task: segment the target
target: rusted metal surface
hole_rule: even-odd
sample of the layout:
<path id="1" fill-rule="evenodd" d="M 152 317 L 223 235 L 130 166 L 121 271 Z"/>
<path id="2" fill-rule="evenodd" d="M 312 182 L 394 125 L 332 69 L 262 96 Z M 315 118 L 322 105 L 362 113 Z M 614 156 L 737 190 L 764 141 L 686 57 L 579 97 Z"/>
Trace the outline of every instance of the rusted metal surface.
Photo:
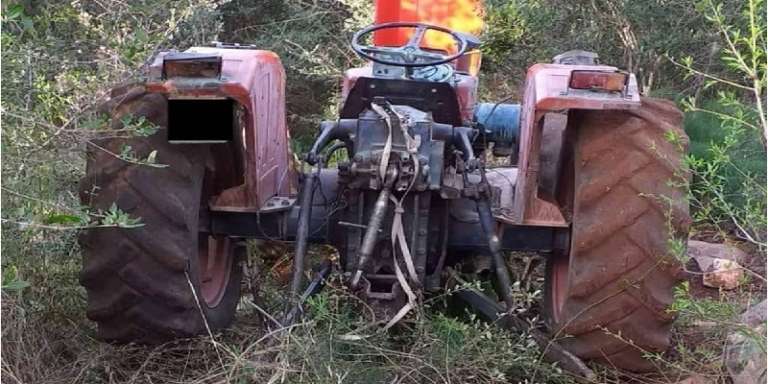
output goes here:
<path id="1" fill-rule="evenodd" d="M 543 118 L 547 112 L 581 109 L 597 110 L 610 109 L 631 109 L 639 106 L 640 100 L 634 75 L 630 75 L 625 92 L 620 93 L 612 92 L 595 92 L 587 90 L 576 90 L 569 87 L 572 71 L 582 71 L 615 73 L 617 68 L 609 66 L 585 65 L 537 64 L 529 69 L 526 81 L 521 115 L 519 173 L 513 205 L 514 217 L 509 218 L 510 223 L 526 225 L 563 227 L 569 225 L 557 204 L 543 199 L 538 195 Z"/>
<path id="2" fill-rule="evenodd" d="M 255 212 L 264 206 L 269 199 L 275 196 L 294 196 L 297 184 L 297 175 L 291 163 L 291 156 L 288 144 L 288 133 L 285 122 L 285 73 L 278 56 L 272 52 L 259 50 L 194 47 L 186 52 L 207 55 L 217 55 L 221 57 L 221 78 L 178 77 L 162 79 L 163 55 L 158 56 L 150 69 L 150 78 L 154 80 L 147 83 L 146 88 L 149 92 L 161 93 L 170 98 L 209 97 L 227 97 L 237 101 L 243 110 L 236 115 L 236 138 L 242 146 L 245 175 L 243 184 L 223 191 L 210 205 L 215 210 L 246 212 Z"/>
<path id="3" fill-rule="evenodd" d="M 540 160 L 541 172 L 539 176 L 539 193 L 543 195 L 545 199 L 552 201 L 558 196 L 558 192 L 564 184 L 560 170 L 562 169 L 563 161 L 563 152 L 567 149 L 565 141 L 566 137 L 565 132 L 568 120 L 567 112 L 558 113 L 552 112 L 546 114 L 543 118 L 542 145 L 540 151 Z"/>

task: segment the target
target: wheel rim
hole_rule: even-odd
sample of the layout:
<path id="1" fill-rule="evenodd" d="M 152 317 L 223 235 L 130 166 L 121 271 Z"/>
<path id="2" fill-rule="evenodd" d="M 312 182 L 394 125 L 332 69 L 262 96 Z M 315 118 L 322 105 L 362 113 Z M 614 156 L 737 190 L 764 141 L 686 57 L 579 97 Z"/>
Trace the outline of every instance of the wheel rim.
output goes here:
<path id="1" fill-rule="evenodd" d="M 218 305 L 224 295 L 228 284 L 231 271 L 233 250 L 233 246 L 231 240 L 225 236 L 211 236 L 206 233 L 200 233 L 198 244 L 198 266 L 200 286 L 200 293 L 205 304 L 209 307 L 214 307 Z"/>
<path id="2" fill-rule="evenodd" d="M 552 260 L 550 280 L 551 280 L 550 287 L 551 312 L 553 323 L 560 323 L 561 313 L 567 296 L 568 280 L 569 258 L 566 256 L 559 256 L 561 257 L 556 257 Z"/>
<path id="3" fill-rule="evenodd" d="M 226 159 L 221 159 L 212 150 L 207 159 L 201 194 L 198 221 L 198 260 L 197 270 L 200 300 L 204 302 L 208 308 L 214 308 L 221 302 L 227 290 L 235 257 L 235 245 L 233 240 L 226 236 L 215 236 L 210 234 L 207 229 L 210 224 L 210 217 L 209 204 L 212 198 L 218 195 L 224 190 L 236 184 L 231 175 L 225 171 L 232 168 Z"/>

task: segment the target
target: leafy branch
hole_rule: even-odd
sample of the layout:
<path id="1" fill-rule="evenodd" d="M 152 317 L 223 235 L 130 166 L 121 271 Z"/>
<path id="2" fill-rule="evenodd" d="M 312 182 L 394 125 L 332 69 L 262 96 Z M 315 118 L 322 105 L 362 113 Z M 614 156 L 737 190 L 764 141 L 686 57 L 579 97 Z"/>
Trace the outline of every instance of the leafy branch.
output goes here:
<path id="1" fill-rule="evenodd" d="M 766 68 L 765 38 L 766 32 L 765 18 L 757 16 L 757 12 L 765 9 L 763 0 L 748 0 L 745 8 L 742 13 L 742 17 L 747 19 L 746 26 L 738 27 L 723 14 L 723 5 L 712 0 L 706 0 L 699 4 L 705 13 L 705 18 L 717 28 L 719 34 L 726 43 L 726 47 L 722 49 L 722 61 L 734 74 L 742 78 L 744 82 L 732 80 L 697 69 L 690 56 L 677 60 L 667 55 L 667 59 L 676 66 L 685 70 L 688 76 L 696 75 L 708 79 L 705 85 L 705 89 L 718 85 L 731 88 L 745 93 L 743 97 L 751 97 L 750 107 L 754 112 L 757 122 L 751 123 L 739 117 L 704 108 L 697 107 L 695 98 L 689 98 L 684 105 L 690 111 L 695 111 L 707 113 L 714 115 L 721 119 L 732 120 L 751 128 L 761 131 L 763 144 L 768 143 L 768 122 L 765 114 L 764 97 L 767 83 Z M 718 92 L 719 99 L 732 105 L 740 103 L 740 99 L 729 94 Z"/>

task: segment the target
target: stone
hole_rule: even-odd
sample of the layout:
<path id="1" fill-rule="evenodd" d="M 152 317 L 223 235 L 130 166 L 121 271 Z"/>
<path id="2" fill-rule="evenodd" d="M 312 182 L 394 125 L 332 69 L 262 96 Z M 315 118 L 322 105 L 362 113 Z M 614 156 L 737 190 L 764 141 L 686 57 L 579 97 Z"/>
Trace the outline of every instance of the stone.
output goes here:
<path id="1" fill-rule="evenodd" d="M 688 244 L 688 253 L 696 262 L 700 269 L 703 273 L 702 280 L 704 286 L 729 290 L 737 288 L 743 280 L 744 274 L 743 267 L 738 263 L 746 260 L 746 254 L 737 248 L 724 244 L 714 244 L 691 240 Z"/>
<path id="2" fill-rule="evenodd" d="M 725 353 L 725 363 L 726 369 L 734 384 L 742 384 L 765 383 L 768 366 L 766 359 L 766 352 L 763 347 L 766 336 L 766 299 L 751 307 L 742 314 L 738 320 L 745 326 L 728 335 Z"/>
<path id="3" fill-rule="evenodd" d="M 747 259 L 747 253 L 736 247 L 727 244 L 719 243 L 710 243 L 694 240 L 688 240 L 688 256 L 695 258 L 701 255 L 712 258 L 731 260 L 741 264 L 744 264 Z"/>
<path id="4" fill-rule="evenodd" d="M 754 305 L 741 314 L 740 318 L 740 322 L 750 326 L 755 327 L 766 323 L 767 319 L 768 311 L 767 302 L 765 298 L 764 300 L 759 303 Z"/>
<path id="5" fill-rule="evenodd" d="M 714 259 L 710 266 L 705 270 L 702 278 L 704 286 L 715 288 L 719 288 L 727 290 L 731 290 L 736 288 L 742 283 L 744 275 L 743 267 L 734 261 L 723 259 Z"/>
<path id="6" fill-rule="evenodd" d="M 727 344 L 725 352 L 725 366 L 734 384 L 744 384 L 765 383 L 767 367 L 766 362 L 766 352 L 762 347 L 759 338 L 765 341 L 766 325 L 763 324 L 755 328 L 750 328 L 751 332 L 738 331 L 729 335 L 727 339 Z"/>

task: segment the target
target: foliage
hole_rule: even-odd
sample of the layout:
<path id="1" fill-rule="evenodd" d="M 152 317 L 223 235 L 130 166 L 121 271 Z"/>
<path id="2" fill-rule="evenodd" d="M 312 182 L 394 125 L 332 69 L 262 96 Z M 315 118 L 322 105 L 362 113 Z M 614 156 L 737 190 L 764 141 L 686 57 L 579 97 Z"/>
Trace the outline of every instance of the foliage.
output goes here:
<path id="1" fill-rule="evenodd" d="M 485 67 L 493 72 L 502 72 L 519 82 L 525 74 L 525 68 L 536 62 L 548 62 L 557 54 L 574 49 L 593 51 L 600 55 L 601 62 L 626 69 L 637 74 L 640 87 L 647 94 L 658 88 L 671 88 L 679 90 L 696 85 L 696 81 L 684 82 L 684 72 L 662 59 L 665 53 L 681 56 L 690 56 L 707 63 L 707 70 L 718 73 L 721 68 L 714 64 L 712 58 L 720 41 L 706 23 L 703 14 L 698 11 L 693 1 L 663 0 L 644 1 L 622 0 L 561 1 L 555 0 L 487 0 L 487 16 L 488 28 L 484 37 Z M 739 5 L 739 1 L 726 1 L 726 7 Z"/>
<path id="2" fill-rule="evenodd" d="M 128 80 L 136 80 L 143 65 L 156 50 L 213 40 L 220 23 L 212 0 L 183 1 L 115 1 L 12 1 L 3 3 L 0 42 L 2 61 L 2 163 L 2 307 L 3 313 L 2 382 L 33 382 L 65 381 L 77 377 L 63 372 L 73 368 L 92 344 L 93 325 L 85 320 L 85 293 L 78 283 L 80 261 L 76 229 L 94 225 L 128 227 L 140 225 L 140 218 L 129 216 L 118 207 L 102 212 L 90 212 L 79 204 L 77 184 L 84 171 L 84 146 L 95 144 L 91 139 L 103 134 L 110 121 L 97 113 L 98 107 L 108 96 L 109 89 Z M 148 135 L 155 129 L 145 121 L 131 120 L 123 130 L 109 134 Z M 46 364 L 61 370 L 52 374 Z"/>
<path id="3" fill-rule="evenodd" d="M 237 327 L 210 338 L 202 337 L 154 347 L 105 345 L 94 340 L 94 324 L 85 320 L 85 293 L 77 282 L 80 263 L 75 229 L 96 225 L 131 227 L 142 223 L 114 206 L 103 212 L 90 212 L 79 203 L 77 186 L 83 171 L 83 149 L 105 135 L 148 136 L 158 131 L 150 122 L 130 116 L 115 123 L 97 112 L 113 86 L 141 78 L 142 69 L 156 51 L 171 48 L 182 49 L 214 40 L 255 44 L 278 53 L 286 68 L 288 120 L 298 153 L 315 132 L 319 120 L 336 115 L 342 69 L 362 64 L 346 46 L 352 32 L 373 20 L 370 0 L 242 0 L 78 1 L 24 0 L 3 3 L 0 43 L 2 59 L 2 249 L 3 381 L 16 382 L 265 382 L 276 375 L 290 382 L 429 381 L 449 378 L 454 382 L 526 381 L 536 369 L 538 382 L 570 382 L 570 378 L 541 360 L 528 335 L 501 331 L 470 317 L 447 317 L 434 308 L 425 308 L 419 320 L 407 324 L 390 337 L 366 327 L 371 318 L 349 293 L 337 288 L 311 300 L 312 316 L 291 329 L 276 330 L 275 324 L 253 322 L 253 301 L 244 298 Z M 757 12 L 765 6 L 761 0 L 725 1 L 721 7 L 709 1 L 670 0 L 636 1 L 488 0 L 482 76 L 484 96 L 505 95 L 519 88 L 526 67 L 572 48 L 598 51 L 603 61 L 636 71 L 646 92 L 689 95 L 685 127 L 691 137 L 692 198 L 698 223 L 716 223 L 724 233 L 734 232 L 759 244 L 765 244 L 765 96 L 765 24 Z M 725 320 L 737 310 L 720 302 L 691 300 L 692 292 L 680 288 L 675 308 L 686 322 Z M 159 168 L 152 154 L 142 159 L 128 146 L 114 155 L 126 161 Z M 515 287 L 522 306 L 535 308 L 537 292 Z M 702 361 L 711 362 L 700 353 L 679 355 L 682 371 Z M 266 278 L 266 301 L 280 301 L 280 283 Z M 122 128 L 105 131 L 109 124 Z"/>
<path id="4" fill-rule="evenodd" d="M 721 71 L 711 71 L 709 63 L 702 63 L 689 55 L 679 59 L 668 57 L 671 63 L 684 71 L 686 78 L 699 80 L 700 88 L 680 102 L 686 112 L 685 128 L 690 138 L 690 152 L 685 162 L 692 175 L 689 197 L 694 220 L 701 226 L 714 226 L 724 239 L 732 235 L 753 244 L 757 253 L 764 254 L 766 246 L 767 211 L 766 198 L 766 141 L 765 92 L 768 79 L 766 72 L 766 27 L 764 15 L 765 3 L 761 0 L 748 0 L 739 7 L 730 8 L 712 0 L 698 1 L 697 8 L 707 20 L 707 26 L 717 32 L 722 41 L 717 53 L 722 61 Z M 738 322 L 738 314 L 742 309 L 741 302 L 753 303 L 761 297 L 753 298 L 748 285 L 731 294 L 721 294 L 719 299 L 694 297 L 690 283 L 686 282 L 675 290 L 675 300 L 670 310 L 678 314 L 680 320 L 677 326 L 680 332 L 694 333 L 699 342 L 695 344 L 681 340 L 675 345 L 678 361 L 670 361 L 659 358 L 660 363 L 681 368 L 686 365 L 699 372 L 722 371 L 723 338 L 735 331 L 752 340 L 765 351 L 765 335 L 755 333 L 754 329 Z M 745 268 L 752 278 L 765 283 L 765 269 L 755 272 Z"/>
<path id="5" fill-rule="evenodd" d="M 691 323 L 704 320 L 709 321 L 717 321 L 721 323 L 725 323 L 733 320 L 738 313 L 739 309 L 735 303 L 731 302 L 720 302 L 709 299 L 691 300 L 690 284 L 687 281 L 675 288 L 675 301 L 669 310 L 679 314 L 681 323 Z"/>
<path id="6" fill-rule="evenodd" d="M 704 90 L 715 96 L 705 103 L 700 102 L 695 94 L 683 100 L 682 105 L 689 112 L 686 127 L 692 141 L 692 151 L 687 160 L 694 177 L 691 187 L 691 201 L 697 221 L 713 224 L 723 231 L 732 231 L 739 237 L 766 249 L 766 172 L 765 165 L 768 130 L 765 113 L 765 92 L 768 79 L 766 72 L 766 30 L 765 19 L 758 14 L 765 6 L 763 0 L 749 0 L 743 7 L 740 14 L 730 17 L 724 13 L 722 4 L 707 0 L 698 4 L 707 20 L 720 34 L 725 42 L 720 55 L 726 69 L 724 73 L 714 74 L 698 68 L 690 56 L 677 61 L 672 57 L 671 62 L 686 71 L 689 77 L 699 76 L 704 79 Z"/>
<path id="7" fill-rule="evenodd" d="M 286 85 L 286 104 L 287 122 L 299 153 L 302 147 L 307 147 L 318 128 L 321 119 L 333 119 L 337 112 L 342 74 L 344 69 L 359 66 L 363 64 L 347 45 L 354 32 L 373 21 L 373 11 L 369 0 L 303 0 L 293 1 L 275 0 L 261 1 L 235 0 L 222 6 L 221 11 L 224 16 L 222 40 L 254 44 L 260 48 L 273 51 L 279 55 L 286 70 L 288 81 Z"/>
<path id="8" fill-rule="evenodd" d="M 19 278 L 17 268 L 13 267 L 7 267 L 2 272 L 2 283 L 1 288 L 3 292 L 14 291 L 19 291 L 30 286 L 29 283 Z"/>

